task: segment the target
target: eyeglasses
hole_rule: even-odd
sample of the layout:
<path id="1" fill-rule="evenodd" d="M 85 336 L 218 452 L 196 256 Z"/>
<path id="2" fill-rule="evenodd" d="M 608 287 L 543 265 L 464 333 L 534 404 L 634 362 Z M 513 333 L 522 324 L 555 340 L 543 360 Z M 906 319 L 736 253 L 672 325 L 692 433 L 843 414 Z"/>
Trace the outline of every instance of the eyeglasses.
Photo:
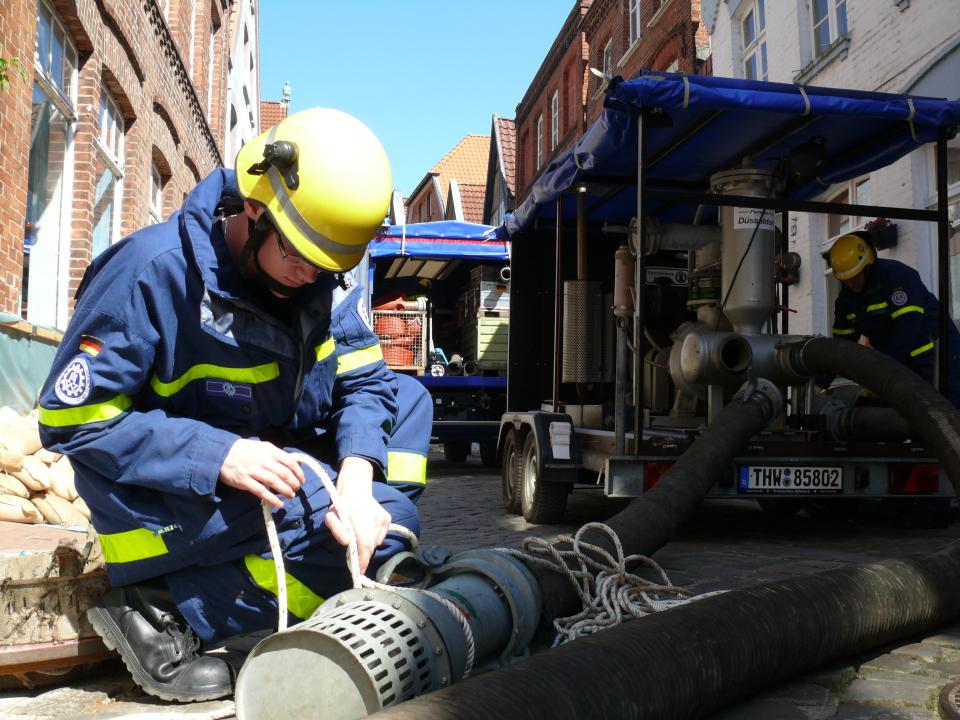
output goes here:
<path id="1" fill-rule="evenodd" d="M 313 268 L 314 266 L 298 254 L 293 248 L 287 249 L 287 244 L 280 232 L 274 229 L 274 233 L 277 239 L 280 256 L 287 262 L 293 265 L 297 265 L 309 268 Z"/>

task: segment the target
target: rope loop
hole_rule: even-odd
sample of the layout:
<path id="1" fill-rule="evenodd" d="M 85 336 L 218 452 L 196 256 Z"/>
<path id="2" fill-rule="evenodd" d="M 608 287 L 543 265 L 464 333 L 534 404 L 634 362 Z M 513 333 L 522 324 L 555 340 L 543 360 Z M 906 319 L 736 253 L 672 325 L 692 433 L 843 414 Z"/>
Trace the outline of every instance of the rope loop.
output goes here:
<path id="1" fill-rule="evenodd" d="M 283 557 L 270 505 L 264 501 L 262 506 L 266 529 L 276 571 L 278 606 L 278 632 L 287 629 L 288 606 L 287 601 L 286 576 Z M 346 549 L 346 560 L 351 576 L 354 589 L 368 588 L 396 593 L 397 587 L 379 583 L 360 572 L 357 544 L 352 526 L 344 522 L 348 537 L 348 543 Z M 438 601 L 454 616 L 465 636 L 466 650 L 465 670 L 461 679 L 466 679 L 472 671 L 475 659 L 475 643 L 472 631 L 466 618 L 459 608 L 448 599 L 436 593 L 426 590 L 418 590 Z M 303 453 L 293 453 L 294 460 L 314 471 L 323 484 L 330 497 L 330 510 L 335 509 L 340 501 L 339 494 L 329 476 L 321 465 L 313 458 Z M 406 527 L 392 523 L 389 527 L 389 532 L 398 534 L 408 541 L 413 549 L 419 545 L 418 537 Z"/>

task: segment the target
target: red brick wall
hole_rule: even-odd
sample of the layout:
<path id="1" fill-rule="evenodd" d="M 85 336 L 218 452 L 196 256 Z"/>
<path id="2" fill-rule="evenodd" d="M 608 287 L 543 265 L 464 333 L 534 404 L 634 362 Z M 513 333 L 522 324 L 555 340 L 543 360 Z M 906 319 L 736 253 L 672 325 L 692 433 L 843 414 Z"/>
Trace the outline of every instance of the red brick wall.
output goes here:
<path id="1" fill-rule="evenodd" d="M 31 91 L 35 37 L 35 2 L 31 0 L 3 0 L 0 4 L 0 54 L 7 58 L 18 57 L 24 67 L 26 81 L 14 73 L 8 91 L 0 91 L 0 311 L 19 312 L 19 290 L 21 281 L 23 257 L 22 248 L 26 209 L 29 145 L 22 140 L 29 137 L 31 118 Z"/>
<path id="2" fill-rule="evenodd" d="M 195 67 L 191 74 L 186 47 L 190 0 L 171 0 L 171 21 L 163 20 L 161 3 L 154 0 L 133 3 L 122 0 L 56 0 L 53 5 L 79 48 L 80 61 L 73 151 L 70 281 L 71 296 L 91 258 L 96 150 L 101 92 L 106 88 L 117 103 L 126 125 L 121 231 L 123 236 L 149 223 L 151 164 L 156 161 L 164 180 L 164 216 L 177 208 L 198 179 L 222 164 L 229 25 L 219 14 L 219 2 L 197 0 Z M 0 5 L 0 47 L 4 56 L 16 56 L 25 61 L 26 81 L 16 77 L 0 102 L 0 311 L 19 313 L 21 292 L 23 229 L 26 214 L 31 96 L 37 8 L 37 0 L 1 0 Z M 216 43 L 212 90 L 208 87 L 207 63 L 212 12 L 220 27 L 213 39 Z M 210 118 L 207 114 L 207 93 L 213 91 Z"/>
<path id="3" fill-rule="evenodd" d="M 536 178 L 549 164 L 552 158 L 574 143 L 584 131 L 581 90 L 586 66 L 587 48 L 583 34 L 579 29 L 581 18 L 590 6 L 590 0 L 577 0 L 539 70 L 517 108 L 516 119 L 517 135 L 520 139 L 517 166 L 517 199 L 522 201 Z M 559 90 L 560 122 L 556 149 L 551 147 L 551 97 Z M 537 120 L 543 114 L 542 162 L 537 169 Z"/>
<path id="4" fill-rule="evenodd" d="M 696 47 L 709 45 L 709 36 L 700 22 L 700 0 L 665 0 L 661 3 L 640 0 L 640 40 L 627 57 L 623 57 L 629 51 L 629 3 L 625 0 L 596 0 L 582 25 L 589 48 L 590 66 L 601 70 L 603 49 L 608 39 L 613 38 L 614 74 L 629 79 L 643 69 L 664 71 L 678 60 L 678 71 L 692 74 L 700 71 L 700 65 L 696 59 Z M 603 96 L 602 80 L 590 73 L 587 88 L 587 123 L 593 122 L 602 110 Z M 616 65 L 623 58 L 623 64 Z"/>

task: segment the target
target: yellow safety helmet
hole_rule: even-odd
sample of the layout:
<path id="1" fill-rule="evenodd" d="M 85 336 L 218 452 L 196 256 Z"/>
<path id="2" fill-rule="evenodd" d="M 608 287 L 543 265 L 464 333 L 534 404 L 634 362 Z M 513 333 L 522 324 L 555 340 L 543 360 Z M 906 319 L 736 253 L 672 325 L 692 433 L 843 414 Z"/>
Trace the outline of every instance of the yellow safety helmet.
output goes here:
<path id="1" fill-rule="evenodd" d="M 352 116 L 334 109 L 316 108 L 294 113 L 243 146 L 237 155 L 235 167 L 241 197 L 263 207 L 273 225 L 304 259 L 321 268 L 333 272 L 346 272 L 359 263 L 369 242 L 385 219 L 392 190 L 392 179 L 388 160 L 382 145 L 369 128 Z"/>
<path id="2" fill-rule="evenodd" d="M 856 276 L 876 260 L 876 252 L 868 240 L 868 234 L 861 232 L 855 232 L 841 236 L 836 240 L 829 252 L 829 263 L 835 277 L 840 280 L 847 280 Z"/>

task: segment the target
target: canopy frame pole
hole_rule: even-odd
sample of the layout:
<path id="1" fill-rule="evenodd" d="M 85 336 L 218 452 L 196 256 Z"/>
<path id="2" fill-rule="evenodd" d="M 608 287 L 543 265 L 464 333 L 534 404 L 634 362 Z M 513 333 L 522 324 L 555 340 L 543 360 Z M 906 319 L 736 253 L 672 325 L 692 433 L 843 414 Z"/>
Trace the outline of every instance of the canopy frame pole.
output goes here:
<path id="1" fill-rule="evenodd" d="M 950 343 L 949 324 L 952 320 L 950 315 L 951 305 L 948 196 L 947 157 L 947 129 L 942 127 L 938 129 L 936 149 L 937 225 L 938 249 L 938 275 L 940 310 L 939 320 L 938 365 L 938 388 L 945 397 L 949 395 L 949 373 Z"/>
<path id="2" fill-rule="evenodd" d="M 562 259 L 563 241 L 563 203 L 562 194 L 557 198 L 556 205 L 555 265 L 554 302 L 554 337 L 552 407 L 554 413 L 560 412 L 560 396 L 562 361 L 562 345 L 563 341 L 562 320 L 563 286 L 563 264 Z"/>
<path id="3" fill-rule="evenodd" d="M 646 183 L 647 169 L 645 163 L 645 114 L 641 111 L 638 116 L 637 127 L 638 148 L 637 154 L 637 259 L 635 264 L 633 345 L 634 349 L 633 358 L 634 441 L 633 450 L 634 455 L 639 455 L 643 438 L 643 428 L 644 368 L 645 356 L 644 347 L 645 309 L 642 297 L 645 274 L 645 256 L 647 224 L 645 215 Z"/>

